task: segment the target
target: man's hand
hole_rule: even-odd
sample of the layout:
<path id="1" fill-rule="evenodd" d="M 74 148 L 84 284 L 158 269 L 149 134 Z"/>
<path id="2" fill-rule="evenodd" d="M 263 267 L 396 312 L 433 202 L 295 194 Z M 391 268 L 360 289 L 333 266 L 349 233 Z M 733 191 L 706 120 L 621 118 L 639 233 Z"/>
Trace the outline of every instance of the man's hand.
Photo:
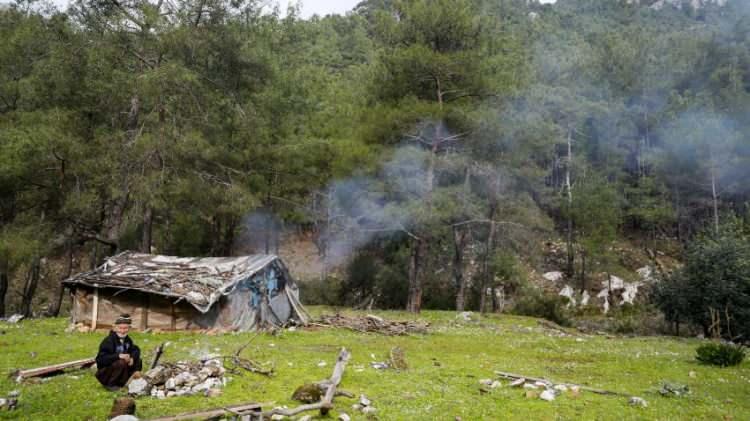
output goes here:
<path id="1" fill-rule="evenodd" d="M 128 354 L 119 354 L 119 358 L 121 359 L 129 362 L 129 364 L 132 364 L 132 359 L 130 355 Z"/>

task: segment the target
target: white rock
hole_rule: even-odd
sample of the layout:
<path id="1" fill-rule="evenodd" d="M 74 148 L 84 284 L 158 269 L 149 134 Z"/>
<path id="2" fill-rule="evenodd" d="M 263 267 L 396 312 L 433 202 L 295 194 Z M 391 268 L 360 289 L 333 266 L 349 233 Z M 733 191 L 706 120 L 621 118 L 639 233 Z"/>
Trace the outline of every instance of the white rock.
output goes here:
<path id="1" fill-rule="evenodd" d="M 20 314 L 14 314 L 6 319 L 7 322 L 13 324 L 17 323 L 24 318 L 24 316 Z"/>
<path id="2" fill-rule="evenodd" d="M 510 383 L 509 386 L 514 387 L 519 387 L 523 385 L 524 385 L 525 381 L 524 377 L 519 379 L 517 379 Z"/>
<path id="3" fill-rule="evenodd" d="M 198 383 L 198 378 L 194 375 L 187 371 L 183 371 L 173 378 L 175 386 L 179 386 L 184 385 L 192 386 Z"/>
<path id="4" fill-rule="evenodd" d="M 372 368 L 379 370 L 386 369 L 388 368 L 388 365 L 386 363 L 382 362 L 372 362 L 371 364 Z"/>
<path id="5" fill-rule="evenodd" d="M 571 385 L 573 386 L 570 386 L 570 390 L 574 393 L 579 393 L 580 391 L 580 386 L 575 385 Z"/>
<path id="6" fill-rule="evenodd" d="M 648 404 L 646 400 L 642 398 L 633 396 L 635 397 L 630 397 L 629 404 L 635 406 L 647 407 L 649 405 Z"/>
<path id="7" fill-rule="evenodd" d="M 540 395 L 540 399 L 547 401 L 553 401 L 555 398 L 555 394 L 553 391 L 549 390 L 544 390 Z"/>
<path id="8" fill-rule="evenodd" d="M 138 421 L 140 420 L 136 417 L 132 415 L 120 415 L 118 416 L 110 419 L 109 421 Z"/>
<path id="9" fill-rule="evenodd" d="M 563 273 L 559 271 L 553 271 L 551 272 L 547 272 L 542 275 L 546 280 L 555 282 L 561 280 L 563 277 Z"/>
<path id="10" fill-rule="evenodd" d="M 287 417 L 286 416 L 279 414 L 273 414 L 270 419 L 273 420 L 283 420 Z"/>
<path id="11" fill-rule="evenodd" d="M 625 283 L 624 290 L 621 295 L 622 299 L 621 304 L 629 303 L 627 304 L 633 304 L 638 292 L 638 288 L 642 285 L 639 281 L 634 283 Z"/>
<path id="12" fill-rule="evenodd" d="M 645 266 L 636 270 L 642 281 L 647 282 L 654 280 L 653 275 L 653 269 L 649 266 Z"/>
<path id="13" fill-rule="evenodd" d="M 472 319 L 472 315 L 473 313 L 469 311 L 466 311 L 459 313 L 457 317 L 459 317 L 465 321 L 471 321 Z"/>
<path id="14" fill-rule="evenodd" d="M 324 367 L 328 364 L 324 361 L 320 361 L 317 365 L 319 367 Z"/>
<path id="15" fill-rule="evenodd" d="M 366 415 L 371 414 L 373 414 L 378 411 L 377 410 L 375 407 L 369 406 L 362 409 L 362 413 Z"/>
<path id="16" fill-rule="evenodd" d="M 602 287 L 605 288 L 609 288 L 611 287 L 613 291 L 616 290 L 623 289 L 625 286 L 625 281 L 621 278 L 614 275 L 610 275 L 609 281 L 607 280 L 602 281 Z"/>
<path id="17" fill-rule="evenodd" d="M 312 416 L 308 415 L 306 415 L 296 420 L 299 421 L 312 421 Z"/>
<path id="18" fill-rule="evenodd" d="M 199 393 L 204 392 L 210 389 L 221 385 L 221 381 L 217 379 L 213 378 L 207 378 L 204 382 L 197 384 L 191 388 L 191 393 Z"/>
<path id="19" fill-rule="evenodd" d="M 6 399 L 2 398 L 0 398 L 0 409 L 6 405 L 7 401 Z"/>
<path id="20" fill-rule="evenodd" d="M 345 413 L 341 413 L 340 415 L 339 413 L 338 421 L 351 421 L 351 420 L 350 416 Z"/>
<path id="21" fill-rule="evenodd" d="M 534 390 L 539 389 L 537 388 L 539 387 L 534 384 L 529 383 L 525 383 L 523 386 L 525 390 L 526 389 Z"/>
<path id="22" fill-rule="evenodd" d="M 353 404 L 352 406 L 352 410 L 355 411 L 361 411 L 362 409 L 362 405 L 358 404 Z"/>
<path id="23" fill-rule="evenodd" d="M 568 306 L 572 306 L 575 307 L 577 303 L 574 297 L 575 292 L 574 292 L 573 288 L 569 285 L 565 285 L 563 289 L 559 292 L 559 295 L 568 298 L 569 301 Z"/>
<path id="24" fill-rule="evenodd" d="M 540 381 L 536 381 L 534 384 L 538 387 L 542 388 L 546 388 L 550 386 L 551 385 L 547 382 Z"/>
<path id="25" fill-rule="evenodd" d="M 157 390 L 156 393 L 155 397 L 159 399 L 164 399 L 166 398 L 166 394 L 165 394 L 164 390 Z"/>
<path id="26" fill-rule="evenodd" d="M 371 401 L 363 394 L 362 395 L 361 393 L 359 402 L 362 406 L 366 407 L 371 405 Z"/>
<path id="27" fill-rule="evenodd" d="M 479 383 L 483 385 L 490 386 L 492 384 L 493 380 L 491 379 L 483 379 L 479 380 Z"/>
<path id="28" fill-rule="evenodd" d="M 142 378 L 138 378 L 140 379 L 135 379 L 130 382 L 128 386 L 128 393 L 132 395 L 140 395 L 148 393 L 148 382 Z"/>
<path id="29" fill-rule="evenodd" d="M 174 390 L 177 386 L 174 378 L 169 378 L 165 383 L 165 388 L 169 390 Z"/>
<path id="30" fill-rule="evenodd" d="M 556 385 L 554 386 L 554 390 L 561 392 L 565 392 L 568 390 L 567 386 L 560 384 L 561 385 Z"/>
<path id="31" fill-rule="evenodd" d="M 501 382 L 496 380 L 497 381 L 493 381 L 490 385 L 490 388 L 494 389 L 500 387 L 502 385 Z"/>
<path id="32" fill-rule="evenodd" d="M 586 306 L 588 303 L 590 299 L 590 295 L 589 295 L 588 291 L 584 290 L 582 294 L 581 299 L 580 305 L 582 306 Z"/>

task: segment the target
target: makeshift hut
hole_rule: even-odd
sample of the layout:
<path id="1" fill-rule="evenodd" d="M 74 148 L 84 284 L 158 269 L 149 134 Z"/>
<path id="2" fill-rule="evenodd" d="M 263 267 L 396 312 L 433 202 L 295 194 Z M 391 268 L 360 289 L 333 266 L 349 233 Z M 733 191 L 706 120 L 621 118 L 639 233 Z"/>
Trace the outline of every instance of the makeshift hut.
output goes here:
<path id="1" fill-rule="evenodd" d="M 62 282 L 70 291 L 72 299 L 72 323 L 83 323 L 93 328 L 110 326 L 119 314 L 130 313 L 135 329 L 187 330 L 195 329 L 249 330 L 292 323 L 306 323 L 308 316 L 299 300 L 298 289 L 282 261 L 276 255 L 255 255 L 235 257 L 190 258 L 144 254 L 127 251 L 111 257 L 95 270 L 78 274 Z"/>

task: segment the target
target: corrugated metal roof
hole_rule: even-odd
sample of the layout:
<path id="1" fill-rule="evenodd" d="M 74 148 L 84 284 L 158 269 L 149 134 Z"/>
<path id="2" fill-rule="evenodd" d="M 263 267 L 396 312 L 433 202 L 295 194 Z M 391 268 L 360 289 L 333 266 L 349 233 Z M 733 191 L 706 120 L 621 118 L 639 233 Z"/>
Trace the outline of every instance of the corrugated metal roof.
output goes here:
<path id="1" fill-rule="evenodd" d="M 67 286 L 82 285 L 100 288 L 115 288 L 123 290 L 135 290 L 184 299 L 204 313 L 223 295 L 229 292 L 239 282 L 250 277 L 279 258 L 274 255 L 252 255 L 236 257 L 181 257 L 145 254 L 127 251 L 111 257 L 95 270 L 78 274 L 62 282 Z"/>

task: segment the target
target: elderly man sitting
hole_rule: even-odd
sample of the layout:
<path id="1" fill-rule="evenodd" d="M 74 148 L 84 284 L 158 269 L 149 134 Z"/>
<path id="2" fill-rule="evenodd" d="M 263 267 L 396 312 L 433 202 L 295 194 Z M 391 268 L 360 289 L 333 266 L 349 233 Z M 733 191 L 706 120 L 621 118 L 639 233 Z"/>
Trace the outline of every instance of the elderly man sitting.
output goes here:
<path id="1" fill-rule="evenodd" d="M 97 369 L 96 377 L 103 386 L 109 390 L 115 391 L 123 387 L 132 375 L 142 369 L 142 365 L 139 348 L 132 341 L 128 334 L 132 320 L 128 314 L 121 314 L 114 323 L 114 328 L 105 339 L 101 342 L 96 359 Z"/>

